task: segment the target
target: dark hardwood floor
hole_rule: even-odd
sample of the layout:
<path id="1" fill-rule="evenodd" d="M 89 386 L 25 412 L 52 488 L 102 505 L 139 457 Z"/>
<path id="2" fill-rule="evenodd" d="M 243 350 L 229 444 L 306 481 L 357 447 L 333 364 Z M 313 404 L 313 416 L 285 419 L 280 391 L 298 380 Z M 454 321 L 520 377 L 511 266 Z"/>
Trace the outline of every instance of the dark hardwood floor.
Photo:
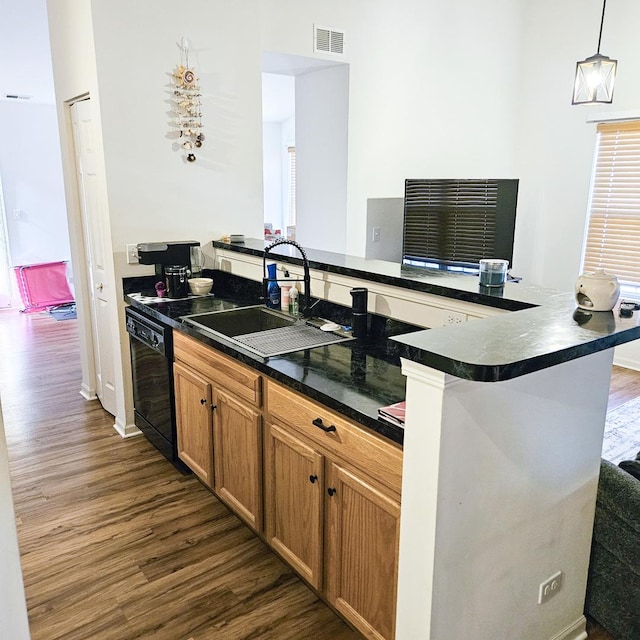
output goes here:
<path id="1" fill-rule="evenodd" d="M 122 440 L 113 428 L 113 418 L 102 409 L 98 401 L 86 402 L 80 395 L 79 351 L 76 320 L 56 321 L 47 314 L 0 314 L 0 385 L 32 640 L 118 640 L 141 639 L 167 640 L 296 639 L 355 639 L 361 637 L 343 622 L 241 522 L 193 477 L 180 474 L 142 437 Z"/>
<path id="2" fill-rule="evenodd" d="M 250 531 L 193 477 L 180 474 L 143 438 L 121 439 L 113 428 L 113 419 L 96 401 L 86 402 L 81 396 L 77 320 L 57 321 L 47 314 L 0 314 L 0 384 L 32 640 L 119 640 L 142 639 L 167 640 L 233 640 L 237 639 L 284 640 L 351 640 L 362 637 L 347 626 Z M 610 407 L 640 395 L 640 373 L 614 368 Z M 589 640 L 615 640 L 590 619 Z"/>
<path id="3" fill-rule="evenodd" d="M 640 396 L 640 372 L 616 366 L 614 366 L 610 386 L 608 408 L 613 409 L 636 397 Z"/>

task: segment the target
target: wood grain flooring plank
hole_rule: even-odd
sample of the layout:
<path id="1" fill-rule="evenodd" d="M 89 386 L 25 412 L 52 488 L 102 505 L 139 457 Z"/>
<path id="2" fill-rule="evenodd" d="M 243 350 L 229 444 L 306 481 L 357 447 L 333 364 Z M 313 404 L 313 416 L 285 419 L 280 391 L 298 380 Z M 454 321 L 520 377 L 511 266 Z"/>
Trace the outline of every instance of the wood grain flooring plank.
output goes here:
<path id="1" fill-rule="evenodd" d="M 9 450 L 9 459 L 32 640 L 224 640 L 228 638 L 258 638 L 350 640 L 361 637 L 346 625 L 235 516 L 192 476 L 180 473 L 143 438 L 122 439 L 113 429 L 113 418 L 95 401 L 86 401 L 79 393 L 80 386 L 77 321 L 57 322 L 45 313 L 15 316 L 0 316 L 0 382 Z"/>
<path id="2" fill-rule="evenodd" d="M 612 374 L 610 386 L 608 408 L 609 410 L 615 408 L 640 395 L 640 371 L 623 368 L 615 365 L 612 370 Z"/>

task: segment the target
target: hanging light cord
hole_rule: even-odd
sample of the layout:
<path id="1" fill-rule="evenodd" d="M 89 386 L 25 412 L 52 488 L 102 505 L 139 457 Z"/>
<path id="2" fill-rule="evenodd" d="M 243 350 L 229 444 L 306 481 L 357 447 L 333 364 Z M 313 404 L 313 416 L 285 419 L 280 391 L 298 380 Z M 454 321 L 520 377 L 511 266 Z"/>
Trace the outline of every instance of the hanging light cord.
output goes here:
<path id="1" fill-rule="evenodd" d="M 600 54 L 600 50 L 602 34 L 604 21 L 606 5 L 606 0 L 603 0 L 603 9 L 602 13 L 600 29 L 598 43 L 597 50 L 597 54 Z"/>

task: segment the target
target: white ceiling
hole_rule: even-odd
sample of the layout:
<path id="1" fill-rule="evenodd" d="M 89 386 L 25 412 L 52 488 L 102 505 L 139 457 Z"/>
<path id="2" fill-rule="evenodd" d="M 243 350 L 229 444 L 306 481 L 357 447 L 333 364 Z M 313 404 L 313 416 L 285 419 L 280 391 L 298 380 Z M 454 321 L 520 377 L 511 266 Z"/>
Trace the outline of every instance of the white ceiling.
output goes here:
<path id="1" fill-rule="evenodd" d="M 342 61 L 303 57 L 274 52 L 263 52 L 262 57 L 263 80 L 262 84 L 263 98 L 263 122 L 283 122 L 295 114 L 295 76 L 313 72 L 343 63 Z"/>
<path id="2" fill-rule="evenodd" d="M 0 0 L 0 100 L 6 100 L 6 94 L 14 94 L 30 96 L 30 102 L 54 104 L 54 88 L 51 62 L 46 5 L 46 0 Z"/>

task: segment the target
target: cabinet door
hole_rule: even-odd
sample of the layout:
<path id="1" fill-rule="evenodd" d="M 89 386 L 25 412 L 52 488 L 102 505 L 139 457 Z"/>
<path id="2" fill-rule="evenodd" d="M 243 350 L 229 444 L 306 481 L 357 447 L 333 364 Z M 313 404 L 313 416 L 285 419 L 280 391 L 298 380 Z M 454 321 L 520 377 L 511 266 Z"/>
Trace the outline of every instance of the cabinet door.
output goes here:
<path id="1" fill-rule="evenodd" d="M 214 443 L 215 491 L 235 512 L 257 531 L 262 531 L 262 455 L 261 416 L 260 412 L 236 399 L 225 391 L 214 389 L 214 414 L 213 433 Z"/>
<path id="2" fill-rule="evenodd" d="M 388 640 L 394 637 L 399 536 L 400 504 L 398 500 L 383 493 L 369 484 L 362 478 L 335 463 L 329 463 L 327 467 L 326 490 L 327 511 L 326 546 L 326 591 L 329 602 L 368 638 L 379 640 Z"/>
<path id="3" fill-rule="evenodd" d="M 265 492 L 266 498 L 265 521 L 266 537 L 270 545 L 279 552 L 285 560 L 317 590 L 322 587 L 322 554 L 323 502 L 323 456 L 312 447 L 277 425 L 272 424 L 267 426 L 265 437 Z"/>
<path id="4" fill-rule="evenodd" d="M 207 486 L 213 487 L 212 416 L 212 389 L 208 381 L 180 364 L 175 362 L 174 370 L 178 455 Z"/>

